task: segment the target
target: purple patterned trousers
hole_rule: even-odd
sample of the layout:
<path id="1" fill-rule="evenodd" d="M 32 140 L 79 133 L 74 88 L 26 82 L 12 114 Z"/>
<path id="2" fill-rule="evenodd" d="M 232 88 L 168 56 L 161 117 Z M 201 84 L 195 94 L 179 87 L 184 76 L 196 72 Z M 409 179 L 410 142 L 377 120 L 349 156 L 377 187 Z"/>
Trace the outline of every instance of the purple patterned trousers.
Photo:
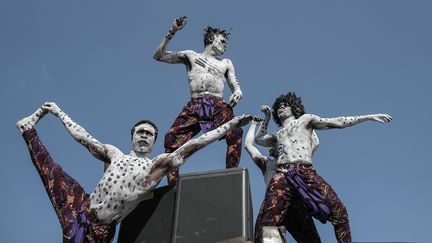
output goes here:
<path id="1" fill-rule="evenodd" d="M 188 141 L 201 131 L 204 133 L 214 129 L 231 120 L 234 116 L 232 108 L 219 97 L 211 96 L 191 99 L 178 116 L 165 136 L 164 144 L 166 153 L 171 153 Z M 238 166 L 240 160 L 242 143 L 242 136 L 243 132 L 241 128 L 228 131 L 225 137 L 227 145 L 226 158 L 226 168 L 234 168 Z M 174 184 L 178 178 L 178 169 L 168 175 L 168 180 L 169 184 Z"/>
<path id="2" fill-rule="evenodd" d="M 37 135 L 36 130 L 31 129 L 24 132 L 23 136 L 25 140 L 33 162 L 41 178 L 51 202 L 55 210 L 61 225 L 63 232 L 63 242 L 70 242 L 79 243 L 83 242 L 98 243 L 102 243 L 111 242 L 115 233 L 115 224 L 107 225 L 99 221 L 95 214 L 90 208 L 89 194 L 87 194 L 77 181 L 70 176 L 57 164 L 53 160 Z"/>
<path id="3" fill-rule="evenodd" d="M 279 165 L 275 174 L 269 184 L 255 226 L 255 242 L 262 242 L 262 226 L 279 226 L 289 222 L 288 229 L 298 223 L 300 212 L 295 213 L 292 206 L 296 207 L 300 204 L 313 216 L 323 222 L 330 221 L 334 226 L 335 234 L 338 242 L 351 242 L 351 234 L 350 230 L 347 210 L 336 194 L 332 187 L 318 175 L 312 165 L 308 164 L 289 164 Z M 297 226 L 294 231 L 301 230 L 301 232 L 290 232 L 298 242 L 319 242 L 319 236 L 306 239 L 297 239 L 295 235 L 308 235 L 311 228 L 307 229 Z M 312 229 L 312 235 L 317 234 L 316 229 Z M 299 224 L 304 224 L 304 221 L 300 221 Z"/>

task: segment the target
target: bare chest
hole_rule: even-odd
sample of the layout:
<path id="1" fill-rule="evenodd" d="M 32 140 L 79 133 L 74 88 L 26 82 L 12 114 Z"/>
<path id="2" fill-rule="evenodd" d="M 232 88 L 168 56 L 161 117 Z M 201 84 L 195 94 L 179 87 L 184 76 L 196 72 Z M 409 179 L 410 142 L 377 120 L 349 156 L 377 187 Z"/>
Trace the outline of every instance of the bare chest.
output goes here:
<path id="1" fill-rule="evenodd" d="M 306 132 L 303 126 L 304 124 L 304 122 L 300 122 L 299 120 L 295 120 L 293 121 L 292 121 L 277 132 L 275 133 L 276 137 L 277 135 L 278 141 L 286 140 L 284 139 L 290 138 L 301 137 Z"/>
<path id="2" fill-rule="evenodd" d="M 198 56 L 193 56 L 191 59 L 191 70 L 188 72 L 192 75 L 196 75 L 194 76 L 201 75 L 207 76 L 211 75 L 217 77 L 223 77 L 226 71 L 226 66 L 224 62 L 215 58 L 201 55 L 196 55 Z"/>

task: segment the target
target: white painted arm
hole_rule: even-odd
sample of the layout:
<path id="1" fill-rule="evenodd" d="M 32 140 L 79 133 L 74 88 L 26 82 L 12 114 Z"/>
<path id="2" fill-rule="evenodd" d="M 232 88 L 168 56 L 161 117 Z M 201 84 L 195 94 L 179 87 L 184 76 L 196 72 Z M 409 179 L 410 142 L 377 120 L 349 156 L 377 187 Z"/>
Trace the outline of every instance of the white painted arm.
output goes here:
<path id="1" fill-rule="evenodd" d="M 252 116 L 246 115 L 236 116 L 231 120 L 215 129 L 208 132 L 194 139 L 190 140 L 183 145 L 172 153 L 169 157 L 174 158 L 169 161 L 173 167 L 177 168 L 179 166 L 184 163 L 184 161 L 194 153 L 199 150 L 203 148 L 209 144 L 221 138 L 227 134 L 231 130 L 236 129 L 240 127 L 245 125 L 252 120 Z"/>
<path id="2" fill-rule="evenodd" d="M 224 59 L 227 64 L 227 69 L 225 75 L 227 82 L 227 83 L 229 87 L 233 94 L 229 97 L 228 102 L 231 107 L 234 107 L 239 101 L 242 97 L 242 92 L 238 83 L 237 79 L 235 75 L 235 70 L 233 64 L 230 59 Z"/>
<path id="3" fill-rule="evenodd" d="M 100 143 L 97 139 L 93 138 L 87 131 L 74 121 L 65 113 L 58 107 L 56 103 L 52 102 L 46 102 L 41 108 L 50 112 L 55 116 L 58 117 L 72 137 L 79 143 L 88 149 L 91 154 L 96 158 L 106 163 L 110 163 L 111 159 L 116 156 L 122 155 L 121 151 L 112 145 Z"/>
<path id="4" fill-rule="evenodd" d="M 304 117 L 305 119 L 309 119 L 310 126 L 314 129 L 321 130 L 335 128 L 343 128 L 351 126 L 367 121 L 375 121 L 383 123 L 389 122 L 393 119 L 390 115 L 386 114 L 374 114 L 368 115 L 352 116 L 348 116 L 332 118 L 322 118 L 318 116 L 311 114 L 305 114 Z"/>
<path id="5" fill-rule="evenodd" d="M 169 63 L 184 63 L 185 61 L 185 54 L 182 52 L 175 52 L 167 51 L 166 49 L 169 42 L 178 30 L 180 30 L 185 26 L 186 22 L 186 17 L 182 17 L 174 19 L 172 26 L 168 33 L 165 37 L 160 43 L 157 47 L 153 56 L 155 60 L 156 60 Z"/>
<path id="6" fill-rule="evenodd" d="M 262 155 L 257 148 L 253 145 L 255 138 L 255 132 L 256 128 L 259 123 L 259 122 L 255 117 L 252 121 L 246 136 L 245 141 L 245 148 L 247 152 L 248 152 L 255 164 L 260 168 L 263 173 L 265 173 L 266 167 L 267 161 L 268 163 L 268 159 L 267 157 Z"/>
<path id="7" fill-rule="evenodd" d="M 243 115 L 235 117 L 233 119 L 217 128 L 206 133 L 202 135 L 197 138 L 190 140 L 183 145 L 172 153 L 166 153 L 158 156 L 154 159 L 153 164 L 149 177 L 149 181 L 157 181 L 164 176 L 173 171 L 183 164 L 184 164 L 187 158 L 197 151 L 203 148 L 209 144 L 225 136 L 228 131 L 238 128 L 247 124 L 251 119 L 252 121 L 252 116 Z"/>
<path id="8" fill-rule="evenodd" d="M 260 145 L 267 147 L 271 147 L 275 145 L 276 141 L 274 135 L 270 134 L 267 133 L 268 124 L 271 117 L 271 109 L 269 106 L 263 105 L 260 110 L 264 113 L 265 116 L 263 121 L 262 122 L 258 132 L 255 138 L 255 142 Z"/>

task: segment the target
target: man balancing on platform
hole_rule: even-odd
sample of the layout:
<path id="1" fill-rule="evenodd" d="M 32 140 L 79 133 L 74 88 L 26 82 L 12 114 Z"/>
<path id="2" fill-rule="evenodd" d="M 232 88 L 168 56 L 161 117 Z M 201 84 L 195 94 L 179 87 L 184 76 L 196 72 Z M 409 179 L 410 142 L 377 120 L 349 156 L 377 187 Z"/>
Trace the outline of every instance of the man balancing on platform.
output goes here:
<path id="1" fill-rule="evenodd" d="M 280 225 L 276 226 L 263 226 L 263 234 L 265 239 L 271 237 L 285 243 L 285 228 L 290 233 L 297 242 L 309 243 L 320 242 L 320 238 L 312 217 L 300 201 L 293 201 L 286 210 L 289 217 L 285 217 Z M 263 174 L 266 187 L 267 188 L 272 178 L 276 172 L 278 156 L 276 147 L 271 147 L 269 150 L 269 156 L 262 155 L 258 149 L 254 145 L 256 126 L 262 122 L 267 123 L 270 117 L 266 116 L 267 122 L 258 117 L 254 117 L 245 138 L 245 148 L 254 162 L 260 169 Z M 312 153 L 319 146 L 319 141 L 314 131 L 312 136 Z M 263 106 L 264 111 L 267 108 Z"/>
<path id="2" fill-rule="evenodd" d="M 306 114 L 300 98 L 290 92 L 285 95 L 279 96 L 273 104 L 273 117 L 275 122 L 283 128 L 273 134 L 267 134 L 267 127 L 271 111 L 270 107 L 264 107 L 264 111 L 266 118 L 259 131 L 255 140 L 258 144 L 269 147 L 277 146 L 278 154 L 276 173 L 272 178 L 267 189 L 264 202 L 261 207 L 256 223 L 255 234 L 255 242 L 262 242 L 262 227 L 267 226 L 280 226 L 284 219 L 291 216 L 287 209 L 295 201 L 299 201 L 305 205 L 311 215 L 324 223 L 328 221 L 332 222 L 338 242 L 351 242 L 351 235 L 347 211 L 331 186 L 318 175 L 312 165 L 312 156 L 314 149 L 313 131 L 334 128 L 343 128 L 367 121 L 388 122 L 393 118 L 386 114 L 377 114 L 347 117 L 327 118 L 322 118 L 312 114 Z"/>
<path id="3" fill-rule="evenodd" d="M 126 155 L 113 145 L 103 144 L 94 138 L 62 111 L 55 103 L 47 102 L 30 116 L 18 121 L 17 128 L 21 131 L 26 142 L 33 162 L 42 180 L 52 204 L 60 221 L 63 231 L 63 242 L 109 242 L 113 239 L 115 232 L 115 226 L 143 200 L 146 193 L 154 189 L 163 177 L 183 164 L 193 153 L 225 135 L 228 131 L 238 128 L 251 120 L 250 116 L 237 116 L 222 126 L 186 143 L 171 153 L 162 154 L 153 159 L 148 158 L 156 139 L 158 130 L 153 122 L 146 120 L 140 121 L 134 125 L 131 131 L 131 138 L 132 148 L 130 154 Z M 55 163 L 40 140 L 34 127 L 37 122 L 48 112 L 59 118 L 73 138 L 88 149 L 93 156 L 105 163 L 105 173 L 92 194 L 87 194 L 77 181 L 62 170 L 61 166 Z"/>
<path id="4" fill-rule="evenodd" d="M 236 78 L 233 63 L 228 59 L 220 59 L 219 56 L 225 53 L 226 47 L 226 42 L 229 34 L 227 30 L 209 27 L 205 29 L 204 41 L 205 49 L 201 54 L 191 50 L 187 50 L 174 52 L 170 51 L 166 51 L 167 45 L 176 32 L 184 27 L 186 23 L 186 17 L 174 19 L 171 29 L 158 46 L 154 54 L 154 58 L 159 61 L 174 64 L 183 64 L 186 66 L 190 91 L 191 95 L 191 99 L 178 116 L 165 136 L 165 152 L 173 152 L 183 144 L 201 131 L 205 133 L 221 125 L 230 120 L 234 117 L 233 108 L 243 96 Z M 227 145 L 226 160 L 226 168 L 234 168 L 238 166 L 241 154 L 242 130 L 239 128 L 228 132 L 225 137 Z M 223 100 L 223 93 L 225 80 L 233 93 L 229 98 L 228 103 Z M 168 181 L 171 185 L 176 182 L 178 178 L 178 170 L 168 176 Z"/>

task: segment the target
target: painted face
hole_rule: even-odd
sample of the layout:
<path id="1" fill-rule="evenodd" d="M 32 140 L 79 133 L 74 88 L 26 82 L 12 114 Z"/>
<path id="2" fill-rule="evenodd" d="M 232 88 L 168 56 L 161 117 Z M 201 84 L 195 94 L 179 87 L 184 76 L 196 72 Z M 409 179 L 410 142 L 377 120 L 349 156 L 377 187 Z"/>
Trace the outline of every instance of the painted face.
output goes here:
<path id="1" fill-rule="evenodd" d="M 134 132 L 132 139 L 132 148 L 135 152 L 146 153 L 150 153 L 152 149 L 155 142 L 155 137 L 156 131 L 152 125 L 144 123 L 146 124 L 141 124 L 135 127 Z"/>
<path id="2" fill-rule="evenodd" d="M 219 55 L 223 55 L 226 50 L 226 39 L 222 34 L 218 34 L 214 36 L 214 39 L 211 45 L 212 45 L 212 49 Z"/>
<path id="3" fill-rule="evenodd" d="M 281 103 L 278 108 L 277 112 L 279 119 L 283 120 L 293 115 L 291 108 L 288 104 L 289 103 Z"/>

